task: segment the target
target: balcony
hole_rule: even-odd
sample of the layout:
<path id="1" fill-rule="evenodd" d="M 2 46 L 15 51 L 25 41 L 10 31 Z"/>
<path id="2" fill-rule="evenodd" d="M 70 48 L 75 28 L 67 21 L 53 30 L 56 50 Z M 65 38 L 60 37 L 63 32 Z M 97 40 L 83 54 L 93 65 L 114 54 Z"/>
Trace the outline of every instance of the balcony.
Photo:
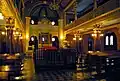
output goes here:
<path id="1" fill-rule="evenodd" d="M 65 31 L 66 31 L 71 28 L 75 27 L 81 24 L 86 22 L 87 21 L 94 19 L 94 18 L 99 16 L 108 12 L 116 9 L 119 8 L 120 4 L 120 0 L 109 0 L 109 1 L 100 6 L 95 10 L 93 10 L 81 17 L 77 19 L 79 20 L 76 20 L 72 23 L 65 26 Z M 115 14 L 117 12 L 116 10 Z M 115 12 L 111 13 L 114 14 L 114 13 Z M 111 7 L 111 5 L 112 5 L 112 6 Z M 118 11 L 119 13 L 119 10 Z"/>

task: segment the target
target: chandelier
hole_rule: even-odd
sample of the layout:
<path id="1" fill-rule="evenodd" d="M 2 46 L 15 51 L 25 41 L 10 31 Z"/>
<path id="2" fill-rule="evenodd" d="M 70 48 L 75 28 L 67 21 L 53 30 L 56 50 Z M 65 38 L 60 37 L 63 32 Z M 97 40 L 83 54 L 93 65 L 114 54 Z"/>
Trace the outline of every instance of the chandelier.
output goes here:
<path id="1" fill-rule="evenodd" d="M 101 29 L 101 25 L 99 24 L 95 24 L 94 27 L 93 31 L 94 33 L 92 35 L 93 37 L 98 38 L 102 36 L 103 36 L 102 30 Z"/>
<path id="2" fill-rule="evenodd" d="M 78 40 L 76 39 L 81 40 L 82 40 L 82 36 L 80 32 L 78 30 L 78 32 L 74 34 L 74 36 L 73 40 Z"/>

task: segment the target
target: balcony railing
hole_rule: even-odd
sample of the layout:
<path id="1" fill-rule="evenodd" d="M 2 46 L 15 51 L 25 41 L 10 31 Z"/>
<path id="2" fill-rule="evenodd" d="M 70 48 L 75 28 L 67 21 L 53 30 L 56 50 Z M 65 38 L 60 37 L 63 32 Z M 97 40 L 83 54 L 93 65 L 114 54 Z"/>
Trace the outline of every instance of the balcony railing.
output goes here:
<path id="1" fill-rule="evenodd" d="M 85 22 L 96 17 L 101 15 L 105 13 L 115 9 L 119 7 L 120 7 L 120 0 L 109 0 L 109 1 L 100 6 L 95 10 L 93 10 L 90 12 L 79 18 L 78 19 L 77 21 L 76 19 L 73 23 L 66 25 L 65 30 L 70 29 L 68 28 L 76 27 L 76 26 Z"/>

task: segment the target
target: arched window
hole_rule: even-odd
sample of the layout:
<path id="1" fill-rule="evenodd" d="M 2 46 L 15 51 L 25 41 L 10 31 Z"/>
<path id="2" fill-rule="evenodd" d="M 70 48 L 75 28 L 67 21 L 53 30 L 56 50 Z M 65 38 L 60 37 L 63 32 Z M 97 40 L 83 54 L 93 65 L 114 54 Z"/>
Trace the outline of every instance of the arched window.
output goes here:
<path id="1" fill-rule="evenodd" d="M 113 39 L 113 35 L 111 35 L 110 38 L 110 45 L 113 45 L 113 41 L 114 43 Z"/>
<path id="2" fill-rule="evenodd" d="M 89 37 L 88 40 L 88 51 L 92 51 L 93 49 L 93 39 Z"/>
<path id="3" fill-rule="evenodd" d="M 114 32 L 108 32 L 110 33 L 106 33 L 104 40 L 105 44 L 104 42 L 104 49 L 108 51 L 115 50 L 117 50 L 117 38 Z"/>
<path id="4" fill-rule="evenodd" d="M 105 41 L 105 45 L 109 45 L 109 38 L 110 37 L 106 36 Z"/>

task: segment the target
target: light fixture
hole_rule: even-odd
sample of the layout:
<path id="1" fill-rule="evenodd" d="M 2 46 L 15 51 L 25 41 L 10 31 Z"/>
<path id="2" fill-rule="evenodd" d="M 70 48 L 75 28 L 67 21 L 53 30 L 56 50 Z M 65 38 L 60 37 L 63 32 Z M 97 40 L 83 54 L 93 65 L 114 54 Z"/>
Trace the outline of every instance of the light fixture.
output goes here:
<path id="1" fill-rule="evenodd" d="M 52 39 L 52 42 L 56 41 L 55 40 L 54 36 Z"/>
<path id="2" fill-rule="evenodd" d="M 73 40 L 78 40 L 76 39 L 81 40 L 82 40 L 82 36 L 79 31 L 78 32 L 74 34 L 74 36 Z"/>
<path id="3" fill-rule="evenodd" d="M 23 78 L 19 76 L 14 78 L 17 80 L 21 79 Z"/>
<path id="4" fill-rule="evenodd" d="M 100 24 L 95 24 L 94 27 L 93 32 L 95 33 L 91 34 L 91 35 L 96 38 L 99 36 L 103 36 Z"/>
<path id="5" fill-rule="evenodd" d="M 1 32 L 2 35 L 5 35 L 5 32 Z"/>
<path id="6" fill-rule="evenodd" d="M 34 20 L 31 20 L 31 24 L 34 24 Z"/>
<path id="7" fill-rule="evenodd" d="M 88 51 L 88 53 L 93 53 L 93 51 Z"/>
<path id="8" fill-rule="evenodd" d="M 2 67 L 2 71 L 9 71 L 10 69 L 11 68 L 7 65 L 3 66 Z"/>
<path id="9" fill-rule="evenodd" d="M 4 17 L 2 14 L 3 13 L 0 13 L 0 19 L 2 19 L 3 21 Z"/>
<path id="10" fill-rule="evenodd" d="M 34 41 L 34 37 L 31 37 L 31 41 Z"/>
<path id="11" fill-rule="evenodd" d="M 104 34 L 100 34 L 100 36 L 104 36 Z"/>
<path id="12" fill-rule="evenodd" d="M 72 21 L 71 19 L 70 23 L 74 22 Z"/>
<path id="13" fill-rule="evenodd" d="M 13 32 L 14 37 L 15 36 L 15 32 Z"/>
<path id="14" fill-rule="evenodd" d="M 76 40 L 76 38 L 73 38 L 73 40 Z"/>
<path id="15" fill-rule="evenodd" d="M 14 32 L 16 29 L 17 28 L 13 28 Z"/>
<path id="16" fill-rule="evenodd" d="M 55 25 L 55 22 L 53 21 L 50 23 L 53 25 Z"/>
<path id="17" fill-rule="evenodd" d="M 16 35 L 20 34 L 18 33 L 20 32 L 16 32 Z"/>
<path id="18" fill-rule="evenodd" d="M 43 43 L 45 40 L 43 36 L 42 39 Z"/>
<path id="19" fill-rule="evenodd" d="M 80 40 L 82 40 L 81 36 L 79 39 Z"/>

